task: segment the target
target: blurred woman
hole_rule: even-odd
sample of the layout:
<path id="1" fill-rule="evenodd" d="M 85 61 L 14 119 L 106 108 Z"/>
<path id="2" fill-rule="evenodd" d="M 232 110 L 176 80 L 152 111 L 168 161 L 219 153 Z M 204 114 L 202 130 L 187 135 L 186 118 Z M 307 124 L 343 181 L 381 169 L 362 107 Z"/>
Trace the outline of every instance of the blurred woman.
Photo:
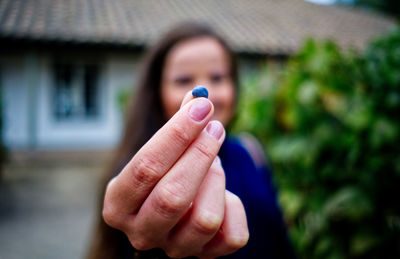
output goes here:
<path id="1" fill-rule="evenodd" d="M 225 132 L 234 116 L 238 93 L 238 78 L 236 62 L 234 56 L 223 39 L 206 26 L 187 22 L 176 27 L 164 36 L 147 57 L 135 99 L 130 107 L 125 131 L 106 179 L 107 186 L 101 198 L 104 202 L 102 214 L 92 247 L 89 258 L 162 258 L 196 256 L 202 258 L 212 258 L 223 256 L 230 258 L 293 258 L 281 214 L 278 208 L 269 170 L 264 162 L 262 153 L 258 143 L 249 137 L 240 139 L 235 138 Z M 209 99 L 203 97 L 192 99 L 191 90 L 196 85 L 205 85 L 209 92 Z"/>

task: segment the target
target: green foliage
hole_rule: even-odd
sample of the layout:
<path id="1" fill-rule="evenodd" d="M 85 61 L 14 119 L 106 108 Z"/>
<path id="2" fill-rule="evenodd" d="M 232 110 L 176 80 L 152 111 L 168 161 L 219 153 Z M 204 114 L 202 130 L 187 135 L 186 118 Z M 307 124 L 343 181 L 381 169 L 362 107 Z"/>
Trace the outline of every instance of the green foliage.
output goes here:
<path id="1" fill-rule="evenodd" d="M 266 149 L 280 194 L 280 201 L 295 248 L 301 258 L 391 258 L 400 256 L 400 204 L 397 200 L 400 196 L 400 29 L 373 43 L 361 54 L 342 50 L 332 42 L 318 43 L 309 39 L 298 54 L 289 60 L 288 64 L 281 70 L 266 68 L 258 75 L 248 78 L 244 85 L 239 109 L 240 113 L 234 127 L 234 131 L 250 131 L 262 141 Z"/>
<path id="2" fill-rule="evenodd" d="M 124 89 L 119 91 L 117 95 L 117 100 L 118 106 L 120 110 L 121 111 L 125 114 L 127 112 L 129 101 L 132 97 L 133 94 L 132 91 L 124 88 Z"/>

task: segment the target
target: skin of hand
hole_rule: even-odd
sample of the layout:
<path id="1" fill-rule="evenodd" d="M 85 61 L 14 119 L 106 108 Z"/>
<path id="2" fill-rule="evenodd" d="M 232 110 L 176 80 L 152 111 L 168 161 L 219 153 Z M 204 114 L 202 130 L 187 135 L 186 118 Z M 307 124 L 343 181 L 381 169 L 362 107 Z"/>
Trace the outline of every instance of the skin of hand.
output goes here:
<path id="1" fill-rule="evenodd" d="M 207 99 L 202 97 L 193 99 L 190 91 L 185 95 L 180 109 L 135 155 L 120 173 L 109 182 L 106 191 L 103 208 L 103 218 L 108 225 L 124 232 L 133 246 L 139 250 L 146 250 L 158 247 L 163 249 L 169 257 L 177 258 L 189 256 L 196 256 L 202 258 L 213 258 L 231 253 L 242 247 L 247 243 L 249 236 L 245 211 L 242 203 L 238 197 L 225 189 L 225 175 L 217 154 L 225 136 L 225 131 L 222 124 L 218 121 L 210 121 L 214 111 L 213 104 Z"/>

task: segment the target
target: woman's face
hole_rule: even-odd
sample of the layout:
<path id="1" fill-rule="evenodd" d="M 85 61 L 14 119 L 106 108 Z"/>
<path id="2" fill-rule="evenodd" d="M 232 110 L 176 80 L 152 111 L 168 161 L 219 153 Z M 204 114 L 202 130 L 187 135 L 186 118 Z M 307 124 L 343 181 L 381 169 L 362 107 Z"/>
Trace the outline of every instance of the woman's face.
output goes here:
<path id="1" fill-rule="evenodd" d="M 209 92 L 209 99 L 213 102 L 215 110 L 213 119 L 221 121 L 224 125 L 228 124 L 233 114 L 235 94 L 234 84 L 230 75 L 230 60 L 224 48 L 218 41 L 211 37 L 200 37 L 181 42 L 173 47 L 166 58 L 161 85 L 161 96 L 163 108 L 169 119 L 177 112 L 180 107 L 181 102 L 185 94 L 197 85 L 202 85 L 206 86 Z"/>

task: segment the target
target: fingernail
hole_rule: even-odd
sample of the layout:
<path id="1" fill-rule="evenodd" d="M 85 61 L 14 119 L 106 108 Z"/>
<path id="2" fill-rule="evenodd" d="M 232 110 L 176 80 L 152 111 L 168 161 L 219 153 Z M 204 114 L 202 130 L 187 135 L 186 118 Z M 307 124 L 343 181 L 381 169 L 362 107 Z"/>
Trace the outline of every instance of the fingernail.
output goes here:
<path id="1" fill-rule="evenodd" d="M 224 131 L 223 125 L 218 121 L 212 121 L 207 125 L 206 130 L 207 132 L 218 140 L 220 139 Z"/>
<path id="2" fill-rule="evenodd" d="M 211 110 L 211 103 L 207 99 L 201 98 L 194 102 L 190 108 L 189 113 L 190 117 L 194 120 L 199 122 L 203 120 L 209 113 Z"/>

